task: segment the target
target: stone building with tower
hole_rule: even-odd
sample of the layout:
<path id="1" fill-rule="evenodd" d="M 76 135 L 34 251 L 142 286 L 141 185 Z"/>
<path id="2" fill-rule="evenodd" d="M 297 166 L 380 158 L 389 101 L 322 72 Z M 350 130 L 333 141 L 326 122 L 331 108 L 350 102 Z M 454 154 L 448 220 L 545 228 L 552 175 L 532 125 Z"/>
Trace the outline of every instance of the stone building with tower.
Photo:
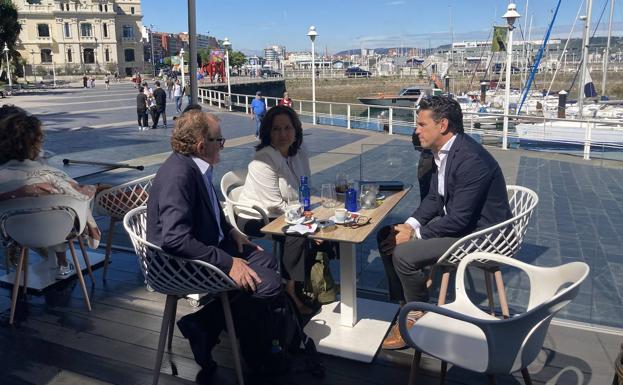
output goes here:
<path id="1" fill-rule="evenodd" d="M 18 10 L 19 21 L 22 27 L 16 46 L 26 64 L 26 73 L 30 74 L 44 71 L 49 73 L 53 70 L 59 75 L 67 75 L 87 73 L 111 73 L 118 72 L 121 76 L 144 70 L 144 58 L 142 36 L 142 13 L 140 0 L 13 0 Z"/>

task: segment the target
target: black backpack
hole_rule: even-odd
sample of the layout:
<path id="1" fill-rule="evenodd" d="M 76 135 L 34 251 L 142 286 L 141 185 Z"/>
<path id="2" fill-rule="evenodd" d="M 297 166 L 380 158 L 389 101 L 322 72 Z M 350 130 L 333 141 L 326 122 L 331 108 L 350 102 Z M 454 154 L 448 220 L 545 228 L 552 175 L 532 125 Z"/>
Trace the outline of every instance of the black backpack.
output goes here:
<path id="1" fill-rule="evenodd" d="M 322 363 L 313 340 L 304 333 L 304 323 L 296 307 L 290 297 L 283 292 L 268 304 L 264 301 L 255 303 L 248 307 L 247 322 L 240 324 L 239 331 L 240 346 L 241 352 L 247 366 L 255 375 L 266 376 L 277 376 L 287 373 L 308 372 L 315 377 L 324 377 L 325 369 Z"/>

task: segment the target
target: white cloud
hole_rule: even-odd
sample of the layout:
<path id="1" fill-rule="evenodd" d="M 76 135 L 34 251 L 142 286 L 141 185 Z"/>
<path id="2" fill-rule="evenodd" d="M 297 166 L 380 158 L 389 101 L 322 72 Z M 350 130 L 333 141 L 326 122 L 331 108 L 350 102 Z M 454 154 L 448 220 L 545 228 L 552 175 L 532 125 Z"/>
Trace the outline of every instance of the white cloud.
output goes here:
<path id="1" fill-rule="evenodd" d="M 391 1 L 387 3 L 387 5 L 394 6 L 405 5 L 406 3 L 406 1 L 400 0 L 394 0 L 396 1 Z"/>

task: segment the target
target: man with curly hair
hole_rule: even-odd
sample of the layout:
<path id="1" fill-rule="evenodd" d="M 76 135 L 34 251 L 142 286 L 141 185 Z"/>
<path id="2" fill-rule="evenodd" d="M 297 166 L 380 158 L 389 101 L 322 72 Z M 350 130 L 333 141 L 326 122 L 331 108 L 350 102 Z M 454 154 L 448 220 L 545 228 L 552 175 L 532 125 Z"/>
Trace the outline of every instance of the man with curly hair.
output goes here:
<path id="1" fill-rule="evenodd" d="M 217 267 L 230 276 L 239 288 L 259 300 L 269 300 L 281 293 L 281 280 L 276 259 L 228 224 L 219 203 L 212 178 L 214 167 L 220 160 L 220 150 L 224 147 L 225 139 L 222 135 L 218 119 L 215 115 L 193 109 L 184 113 L 176 120 L 171 141 L 173 152 L 160 168 L 153 182 L 147 206 L 147 240 L 174 256 L 205 261 Z M 217 343 L 220 332 L 224 326 L 223 313 L 212 306 L 185 317 L 178 322 L 182 334 L 189 340 L 196 360 L 203 370 L 210 371 L 215 367 L 210 354 L 211 348 Z"/>

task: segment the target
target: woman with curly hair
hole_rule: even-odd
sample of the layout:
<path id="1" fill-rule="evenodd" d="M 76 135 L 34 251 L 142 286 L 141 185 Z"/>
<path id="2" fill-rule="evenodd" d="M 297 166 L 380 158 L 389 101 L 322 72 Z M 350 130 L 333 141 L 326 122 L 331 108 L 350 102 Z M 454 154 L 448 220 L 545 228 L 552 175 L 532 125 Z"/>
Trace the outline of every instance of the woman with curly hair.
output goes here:
<path id="1" fill-rule="evenodd" d="M 28 197 L 39 197 L 51 195 L 68 195 L 82 201 L 90 201 L 97 192 L 96 186 L 82 186 L 62 171 L 46 164 L 39 160 L 44 138 L 41 121 L 20 108 L 4 104 L 0 109 L 0 147 L 4 149 L 0 153 L 0 207 L 11 209 L 12 200 Z M 50 250 L 56 254 L 58 265 L 57 279 L 63 279 L 72 275 L 75 271 L 75 267 L 67 261 L 65 252 L 66 248 L 65 244 L 53 246 Z M 98 245 L 101 235 L 89 209 L 86 214 L 87 220 L 85 231 L 89 246 L 95 249 Z M 35 250 L 46 257 L 48 250 Z"/>

